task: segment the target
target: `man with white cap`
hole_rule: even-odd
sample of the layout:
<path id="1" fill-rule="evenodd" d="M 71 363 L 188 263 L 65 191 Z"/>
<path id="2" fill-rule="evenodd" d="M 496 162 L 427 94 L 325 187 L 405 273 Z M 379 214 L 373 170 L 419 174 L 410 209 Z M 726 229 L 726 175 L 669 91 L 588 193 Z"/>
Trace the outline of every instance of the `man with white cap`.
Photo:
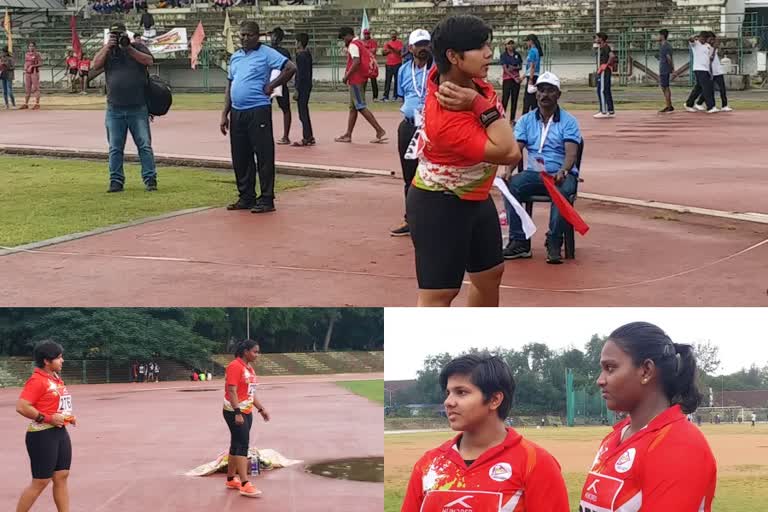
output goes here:
<path id="1" fill-rule="evenodd" d="M 418 159 L 405 159 L 405 154 L 417 129 L 421 124 L 422 111 L 426 99 L 427 79 L 433 63 L 431 48 L 431 37 L 428 31 L 421 29 L 416 29 L 410 35 L 408 41 L 408 49 L 413 58 L 407 64 L 400 67 L 397 78 L 397 88 L 396 95 L 403 98 L 403 104 L 400 110 L 404 117 L 398 128 L 398 147 L 406 197 L 418 165 Z M 393 236 L 408 236 L 410 232 L 406 217 L 402 224 L 389 232 Z"/>
<path id="2" fill-rule="evenodd" d="M 528 149 L 527 165 L 524 171 L 509 177 L 508 184 L 511 194 L 522 203 L 534 195 L 546 195 L 547 191 L 540 174 L 543 170 L 553 177 L 558 190 L 567 198 L 575 192 L 578 179 L 578 170 L 575 165 L 579 146 L 582 140 L 579 126 L 575 117 L 559 107 L 558 102 L 561 94 L 559 77 L 546 71 L 536 81 L 536 96 L 538 108 L 524 115 L 515 126 L 515 137 L 521 149 Z M 532 255 L 530 241 L 526 239 L 520 218 L 510 204 L 504 200 L 509 227 L 509 241 L 503 253 L 506 259 L 530 258 Z M 565 221 L 553 202 L 550 213 L 549 230 L 547 234 L 547 263 L 560 264 Z"/>

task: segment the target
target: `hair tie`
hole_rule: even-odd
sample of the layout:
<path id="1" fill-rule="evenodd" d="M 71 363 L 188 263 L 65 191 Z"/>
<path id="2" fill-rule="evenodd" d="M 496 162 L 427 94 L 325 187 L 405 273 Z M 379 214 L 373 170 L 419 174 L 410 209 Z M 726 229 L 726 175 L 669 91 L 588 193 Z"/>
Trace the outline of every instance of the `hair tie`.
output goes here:
<path id="1" fill-rule="evenodd" d="M 676 361 L 676 365 L 675 374 L 679 376 L 681 369 L 682 365 L 681 356 L 679 353 L 676 353 L 675 356 Z"/>

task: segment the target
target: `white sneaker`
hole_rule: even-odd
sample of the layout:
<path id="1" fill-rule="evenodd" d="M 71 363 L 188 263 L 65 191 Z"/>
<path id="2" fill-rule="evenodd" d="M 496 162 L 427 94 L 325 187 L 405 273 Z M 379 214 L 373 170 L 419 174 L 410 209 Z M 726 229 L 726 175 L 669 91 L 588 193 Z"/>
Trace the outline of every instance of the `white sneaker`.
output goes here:
<path id="1" fill-rule="evenodd" d="M 614 118 L 616 114 L 614 113 L 616 112 L 609 112 L 607 117 Z"/>
<path id="2" fill-rule="evenodd" d="M 730 106 L 726 106 L 721 109 L 721 112 L 730 112 L 734 110 L 730 107 Z"/>
<path id="3" fill-rule="evenodd" d="M 686 104 L 685 109 L 688 112 L 697 112 L 697 110 L 691 107 L 688 107 Z"/>
<path id="4" fill-rule="evenodd" d="M 695 106 L 694 106 L 697 111 L 706 111 L 706 107 L 703 105 L 695 104 Z"/>
<path id="5" fill-rule="evenodd" d="M 593 118 L 598 119 L 606 118 L 610 117 L 609 114 L 600 112 L 599 112 L 595 114 L 594 113 Z"/>
<path id="6" fill-rule="evenodd" d="M 716 107 L 713 107 L 713 108 L 707 111 L 706 113 L 709 114 L 719 113 L 720 111 L 721 110 Z"/>

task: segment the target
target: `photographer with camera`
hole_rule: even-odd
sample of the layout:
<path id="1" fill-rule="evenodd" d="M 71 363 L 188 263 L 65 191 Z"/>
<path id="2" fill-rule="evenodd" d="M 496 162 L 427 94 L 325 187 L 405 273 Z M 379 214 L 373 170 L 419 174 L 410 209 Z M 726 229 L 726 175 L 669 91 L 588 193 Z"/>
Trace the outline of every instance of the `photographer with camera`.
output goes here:
<path id="1" fill-rule="evenodd" d="M 125 178 L 123 169 L 124 149 L 129 130 L 137 148 L 141 166 L 141 175 L 147 191 L 157 191 L 157 175 L 151 142 L 150 121 L 145 90 L 148 83 L 148 68 L 154 61 L 150 52 L 141 42 L 131 41 L 124 24 L 118 22 L 111 25 L 108 42 L 97 52 L 93 60 L 92 70 L 97 73 L 103 69 L 106 77 L 107 93 L 106 128 L 109 145 L 109 162 L 110 184 L 108 192 L 123 192 Z"/>

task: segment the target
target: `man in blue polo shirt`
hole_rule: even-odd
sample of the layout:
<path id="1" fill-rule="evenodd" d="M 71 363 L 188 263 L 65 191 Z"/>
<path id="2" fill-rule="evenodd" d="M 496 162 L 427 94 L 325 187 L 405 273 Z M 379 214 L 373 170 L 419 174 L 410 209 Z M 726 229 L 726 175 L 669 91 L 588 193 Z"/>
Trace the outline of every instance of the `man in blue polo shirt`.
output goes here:
<path id="1" fill-rule="evenodd" d="M 295 73 L 295 65 L 277 51 L 259 42 L 260 31 L 259 26 L 255 21 L 246 20 L 241 23 L 239 32 L 242 48 L 233 54 L 230 60 L 227 85 L 225 93 L 225 104 L 220 123 L 221 132 L 226 135 L 229 128 L 232 159 L 240 199 L 226 208 L 229 210 L 250 209 L 253 214 L 274 211 L 275 152 L 270 97 L 276 88 L 286 84 Z M 255 190 L 257 169 L 261 193 L 257 200 Z M 272 70 L 281 70 L 280 74 L 270 82 Z M 254 166 L 254 154 L 258 164 Z"/>
<path id="2" fill-rule="evenodd" d="M 566 198 L 575 193 L 578 179 L 578 170 L 575 165 L 582 138 L 577 120 L 570 114 L 559 107 L 558 102 L 561 94 L 559 78 L 552 73 L 544 72 L 536 82 L 536 96 L 538 108 L 524 115 L 515 125 L 515 136 L 521 149 L 527 149 L 527 168 L 508 179 L 508 186 L 513 196 L 523 204 L 530 196 L 547 194 L 540 172 L 544 171 L 553 176 L 558 189 Z M 504 259 L 530 258 L 532 254 L 530 240 L 526 239 L 520 218 L 505 199 L 505 205 L 509 228 L 509 242 L 504 251 Z M 561 264 L 561 251 L 565 222 L 556 206 L 552 203 L 546 245 L 548 263 Z"/>
<path id="3" fill-rule="evenodd" d="M 397 78 L 397 89 L 394 94 L 403 99 L 403 104 L 400 110 L 403 115 L 403 119 L 398 128 L 398 151 L 403 175 L 405 195 L 407 195 L 410 185 L 413 180 L 419 161 L 415 159 L 405 159 L 406 152 L 418 128 L 421 124 L 421 115 L 426 99 L 427 80 L 433 61 L 431 50 L 431 37 L 428 31 L 421 29 L 416 29 L 410 34 L 408 42 L 408 50 L 412 57 L 409 61 L 400 66 Z M 390 231 L 391 236 L 408 236 L 410 232 L 406 217 L 402 224 Z"/>

